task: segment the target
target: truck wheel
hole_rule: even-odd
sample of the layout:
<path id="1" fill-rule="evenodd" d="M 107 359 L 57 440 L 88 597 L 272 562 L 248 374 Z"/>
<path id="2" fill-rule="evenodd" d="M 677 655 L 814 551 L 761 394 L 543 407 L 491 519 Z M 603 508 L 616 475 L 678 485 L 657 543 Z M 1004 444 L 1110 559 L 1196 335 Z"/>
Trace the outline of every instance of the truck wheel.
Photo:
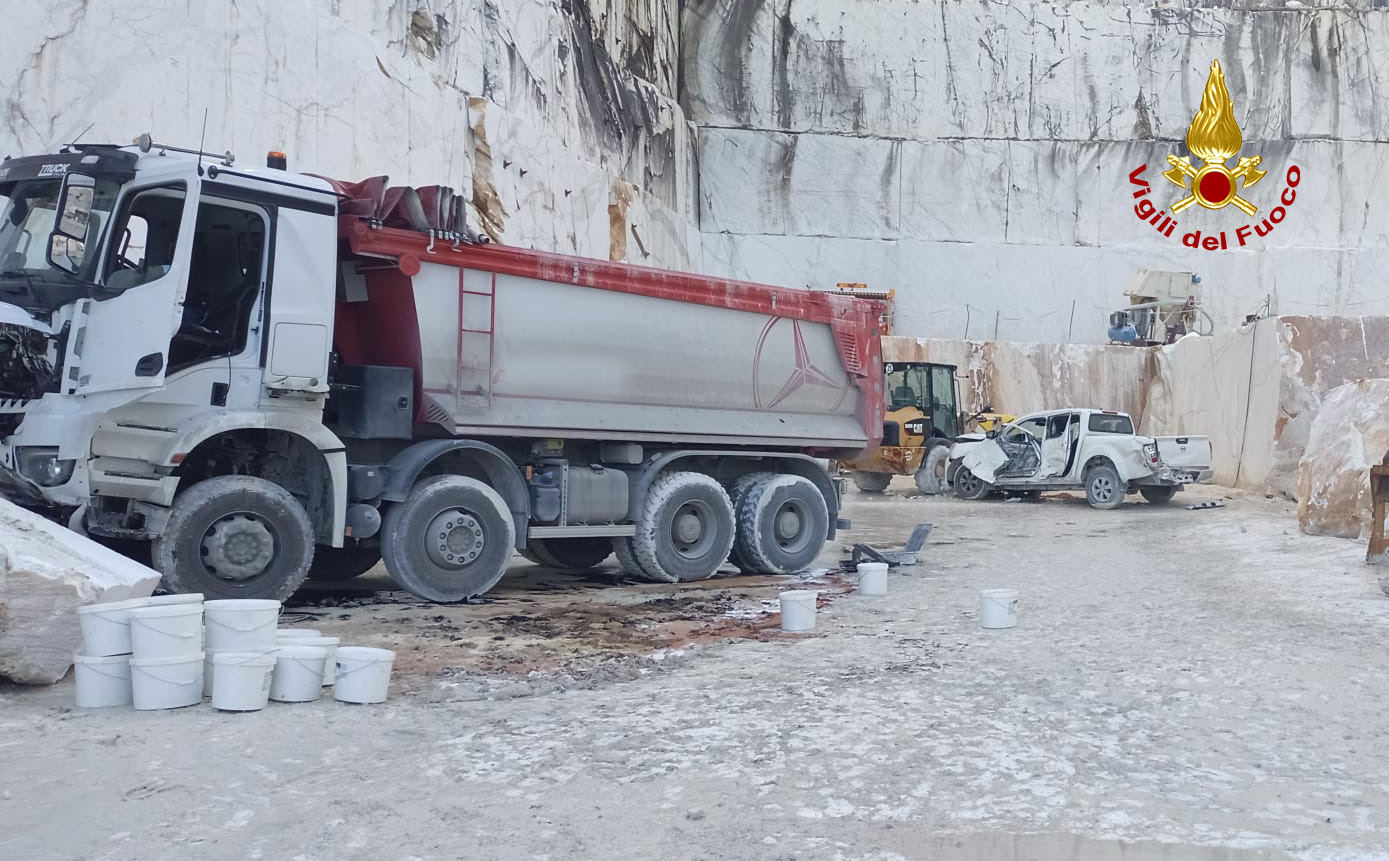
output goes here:
<path id="1" fill-rule="evenodd" d="M 537 539 L 528 541 L 528 549 L 539 564 L 562 571 L 583 571 L 595 568 L 614 552 L 609 538 L 559 538 Z"/>
<path id="2" fill-rule="evenodd" d="M 505 502 L 495 490 L 476 479 L 450 475 L 428 479 L 415 486 L 405 500 L 389 507 L 383 522 L 381 543 L 384 562 L 393 580 L 417 597 L 436 602 L 458 602 L 486 592 L 503 577 L 514 550 L 515 526 Z"/>
<path id="3" fill-rule="evenodd" d="M 317 581 L 343 581 L 357 577 L 368 572 L 380 562 L 382 557 L 379 547 L 345 546 L 341 548 L 334 548 L 327 546 L 318 546 L 315 550 L 313 561 L 308 574 L 309 579 Z"/>
<path id="4" fill-rule="evenodd" d="M 293 595 L 306 579 L 314 553 L 314 537 L 309 517 L 300 502 L 284 488 L 264 479 L 247 476 L 219 476 L 199 482 L 176 498 L 164 530 L 151 545 L 154 566 L 162 573 L 164 589 L 176 593 L 202 593 L 209 598 L 255 598 L 284 600 Z"/>
<path id="5" fill-rule="evenodd" d="M 856 471 L 852 475 L 855 486 L 861 491 L 868 493 L 882 493 L 888 486 L 892 478 L 891 474 Z"/>
<path id="6" fill-rule="evenodd" d="M 923 494 L 934 495 L 946 492 L 949 487 L 946 481 L 946 472 L 949 459 L 950 444 L 940 441 L 933 445 L 929 444 L 920 466 L 914 476 L 915 485 Z"/>
<path id="7" fill-rule="evenodd" d="M 735 545 L 757 573 L 788 574 L 804 570 L 812 564 L 826 541 L 829 524 L 828 508 L 824 497 L 812 482 L 801 476 L 774 475 L 757 482 L 746 494 L 737 510 L 737 538 Z"/>
<path id="8" fill-rule="evenodd" d="M 649 573 L 638 561 L 631 537 L 614 537 L 612 541 L 612 550 L 624 574 L 633 579 L 651 582 L 675 582 L 669 575 Z"/>
<path id="9" fill-rule="evenodd" d="M 953 488 L 957 497 L 968 500 L 978 500 L 983 498 L 993 491 L 992 486 L 978 478 L 967 468 L 960 466 L 955 474 Z"/>
<path id="10" fill-rule="evenodd" d="M 730 499 L 735 515 L 735 526 L 737 533 L 733 547 L 730 554 L 729 561 L 744 573 L 754 573 L 756 568 L 743 552 L 742 548 L 744 541 L 741 533 L 742 529 L 738 513 L 741 509 L 741 503 L 751 488 L 761 481 L 775 477 L 776 473 L 766 472 L 756 472 L 740 476 L 734 483 L 729 492 Z"/>
<path id="11" fill-rule="evenodd" d="M 1103 464 L 1092 467 L 1086 474 L 1085 483 L 1086 499 L 1090 506 L 1097 509 L 1106 510 L 1115 508 L 1122 504 L 1126 489 L 1117 472 L 1112 466 Z"/>
<path id="12" fill-rule="evenodd" d="M 1147 486 L 1139 488 L 1139 492 L 1149 503 L 1161 505 L 1170 502 L 1179 488 L 1176 486 Z"/>
<path id="13" fill-rule="evenodd" d="M 716 480 L 702 473 L 681 471 L 665 473 L 657 478 L 648 490 L 632 544 L 636 559 L 643 570 L 670 582 L 700 580 L 711 577 L 729 556 L 735 537 L 734 513 L 728 495 Z"/>

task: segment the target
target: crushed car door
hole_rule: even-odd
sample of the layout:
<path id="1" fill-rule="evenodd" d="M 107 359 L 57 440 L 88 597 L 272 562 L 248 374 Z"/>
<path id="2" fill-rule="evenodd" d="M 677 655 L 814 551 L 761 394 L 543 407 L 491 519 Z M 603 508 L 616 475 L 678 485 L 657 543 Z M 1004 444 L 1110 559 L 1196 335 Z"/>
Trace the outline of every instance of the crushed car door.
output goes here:
<path id="1" fill-rule="evenodd" d="M 997 470 L 1008 461 L 1008 457 L 995 439 L 985 439 L 975 444 L 971 444 L 961 460 L 961 465 L 985 483 L 994 483 Z"/>
<path id="2" fill-rule="evenodd" d="M 1040 441 L 1045 431 L 1047 423 L 1047 416 L 1034 416 L 1005 426 L 996 439 L 1008 460 L 997 472 L 1000 477 L 1027 479 L 1036 477 L 1040 461 Z"/>
<path id="3" fill-rule="evenodd" d="M 1064 475 L 1078 434 L 1078 414 L 1066 413 L 1050 416 L 1046 422 L 1045 435 L 1041 442 L 1041 465 L 1037 473 L 1039 478 L 1050 478 Z"/>

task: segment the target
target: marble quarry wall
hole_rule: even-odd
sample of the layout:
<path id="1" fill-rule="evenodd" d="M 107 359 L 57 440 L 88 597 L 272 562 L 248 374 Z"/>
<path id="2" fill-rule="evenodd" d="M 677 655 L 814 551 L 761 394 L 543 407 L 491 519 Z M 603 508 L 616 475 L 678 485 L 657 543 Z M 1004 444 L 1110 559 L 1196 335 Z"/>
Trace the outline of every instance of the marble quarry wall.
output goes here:
<path id="1" fill-rule="evenodd" d="M 276 2 L 187 2 L 183 0 L 57 0 L 6 4 L 6 46 L 0 50 L 0 79 L 7 82 L 0 122 L 0 155 L 50 151 L 71 140 L 127 143 L 144 131 L 173 146 L 197 147 L 206 114 L 205 150 L 236 153 L 239 163 L 261 165 L 268 149 L 287 151 L 291 168 L 353 180 L 386 173 L 397 184 L 447 184 L 472 195 L 474 225 L 507 244 L 679 268 L 697 268 L 701 245 L 695 227 L 694 135 L 677 102 L 680 46 L 678 0 L 283 0 Z"/>
<path id="2" fill-rule="evenodd" d="M 1389 314 L 1389 296 L 1379 276 L 1389 262 L 1389 196 L 1382 193 L 1389 139 L 1388 9 L 1378 2 L 1242 2 L 1187 0 L 1150 4 L 1107 2 L 951 2 L 947 0 L 686 0 L 683 33 L 683 106 L 699 129 L 700 219 L 707 270 L 824 289 L 844 280 L 898 291 L 897 332 L 922 337 L 1103 343 L 1108 312 L 1126 303 L 1122 291 L 1139 268 L 1198 272 L 1216 332 L 1235 327 L 1269 298 L 1274 315 Z M 1221 60 L 1247 156 L 1260 155 L 1268 175 L 1242 195 L 1259 209 L 1255 220 L 1234 209 L 1185 209 L 1171 238 L 1136 217 L 1129 174 L 1144 165 L 1152 200 L 1164 210 L 1185 194 L 1160 176 L 1169 154 L 1181 154 L 1213 60 Z M 1294 163 L 1301 172 L 1292 198 L 1266 236 L 1251 235 L 1241 248 L 1235 230 L 1273 214 Z M 1226 237 L 1227 251 L 1190 250 L 1180 240 L 1194 230 Z"/>

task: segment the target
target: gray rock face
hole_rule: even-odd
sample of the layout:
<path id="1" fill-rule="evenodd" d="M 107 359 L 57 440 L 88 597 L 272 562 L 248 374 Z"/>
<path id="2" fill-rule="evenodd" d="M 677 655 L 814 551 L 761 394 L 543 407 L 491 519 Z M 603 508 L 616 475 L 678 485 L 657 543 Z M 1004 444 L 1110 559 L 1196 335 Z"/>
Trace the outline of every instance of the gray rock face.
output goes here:
<path id="1" fill-rule="evenodd" d="M 1389 379 L 1369 379 L 1340 386 L 1327 395 L 1313 423 L 1298 473 L 1299 522 L 1302 532 L 1356 538 L 1368 535 L 1371 515 L 1370 466 L 1382 462 L 1389 451 Z"/>
<path id="2" fill-rule="evenodd" d="M 150 595 L 160 580 L 158 573 L 35 514 L 0 500 L 0 677 L 17 682 L 43 684 L 56 682 L 66 674 L 82 641 L 76 608 L 93 603 L 117 601 Z"/>

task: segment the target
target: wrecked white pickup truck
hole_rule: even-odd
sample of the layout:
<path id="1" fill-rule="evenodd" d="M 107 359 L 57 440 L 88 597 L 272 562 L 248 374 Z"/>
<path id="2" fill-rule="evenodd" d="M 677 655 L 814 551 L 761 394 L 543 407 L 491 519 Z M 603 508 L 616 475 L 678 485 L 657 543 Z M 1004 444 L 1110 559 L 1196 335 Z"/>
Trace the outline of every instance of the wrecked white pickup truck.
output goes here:
<path id="1" fill-rule="evenodd" d="M 994 493 L 1027 493 L 1084 488 L 1087 501 L 1093 508 L 1108 509 L 1119 506 L 1127 493 L 1137 491 L 1151 503 L 1166 503 L 1187 483 L 1208 481 L 1212 475 L 1210 440 L 1204 436 L 1143 437 L 1135 435 L 1131 417 L 1124 413 L 1090 409 L 1060 409 L 1027 414 L 980 439 L 960 439 L 950 450 L 946 478 L 958 497 L 977 500 Z"/>

